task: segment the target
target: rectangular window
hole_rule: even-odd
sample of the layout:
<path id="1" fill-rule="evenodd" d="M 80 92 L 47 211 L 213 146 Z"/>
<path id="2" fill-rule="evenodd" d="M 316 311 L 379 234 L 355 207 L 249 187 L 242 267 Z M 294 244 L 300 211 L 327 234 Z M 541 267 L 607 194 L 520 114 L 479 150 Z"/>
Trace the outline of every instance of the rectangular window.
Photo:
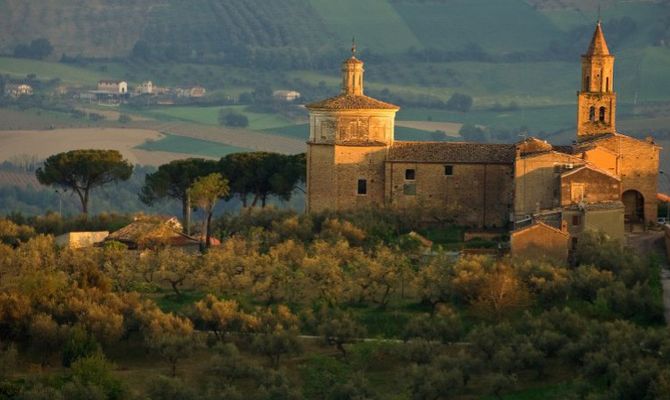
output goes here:
<path id="1" fill-rule="evenodd" d="M 357 188 L 357 194 L 360 195 L 366 195 L 367 193 L 367 180 L 363 179 L 359 179 L 358 181 Z"/>
<path id="2" fill-rule="evenodd" d="M 405 180 L 415 180 L 416 174 L 416 173 L 415 169 L 406 169 L 405 172 Z"/>
<path id="3" fill-rule="evenodd" d="M 577 226 L 581 225 L 581 216 L 577 215 L 573 215 L 572 220 L 572 224 L 573 226 Z"/>
<path id="4" fill-rule="evenodd" d="M 445 165 L 444 168 L 444 172 L 445 176 L 452 176 L 453 174 L 453 165 Z"/>

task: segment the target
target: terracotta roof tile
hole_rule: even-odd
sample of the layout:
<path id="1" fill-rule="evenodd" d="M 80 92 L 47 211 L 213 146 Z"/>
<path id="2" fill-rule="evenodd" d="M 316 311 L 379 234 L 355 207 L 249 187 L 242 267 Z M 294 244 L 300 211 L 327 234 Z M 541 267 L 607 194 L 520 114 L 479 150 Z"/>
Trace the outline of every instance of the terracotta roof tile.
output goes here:
<path id="1" fill-rule="evenodd" d="M 513 144 L 491 144 L 456 142 L 395 142 L 391 148 L 388 159 L 389 161 L 426 162 L 447 163 L 451 162 L 456 163 L 496 163 L 513 164 L 516 156 L 516 146 Z"/>
<path id="2" fill-rule="evenodd" d="M 327 110 L 344 110 L 367 109 L 379 109 L 398 110 L 401 108 L 393 104 L 388 103 L 363 95 L 350 95 L 342 93 L 343 94 L 320 101 L 309 104 L 306 107 L 311 110 L 316 110 L 320 109 Z"/>

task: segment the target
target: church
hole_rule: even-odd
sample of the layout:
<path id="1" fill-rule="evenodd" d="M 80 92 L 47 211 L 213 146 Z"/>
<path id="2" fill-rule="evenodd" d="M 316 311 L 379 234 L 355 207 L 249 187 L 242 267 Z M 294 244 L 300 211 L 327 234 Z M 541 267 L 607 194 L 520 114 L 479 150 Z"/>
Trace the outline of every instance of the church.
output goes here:
<path id="1" fill-rule="evenodd" d="M 588 229 L 601 230 L 613 237 L 623 239 L 625 226 L 644 226 L 656 221 L 657 213 L 656 199 L 660 148 L 651 138 L 641 140 L 616 132 L 617 94 L 614 90 L 614 56 L 610 53 L 599 21 L 588 49 L 581 59 L 582 77 L 577 94 L 577 124 L 575 141 L 569 146 L 553 145 L 543 140 L 531 137 L 514 144 L 450 142 L 411 142 L 394 140 L 394 124 L 398 106 L 364 95 L 364 63 L 353 55 L 342 64 L 342 92 L 334 97 L 308 105 L 310 124 L 307 157 L 307 212 L 381 206 L 429 209 L 435 216 L 477 229 L 503 229 L 515 232 L 538 226 L 561 233 L 575 244 L 580 232 Z"/>

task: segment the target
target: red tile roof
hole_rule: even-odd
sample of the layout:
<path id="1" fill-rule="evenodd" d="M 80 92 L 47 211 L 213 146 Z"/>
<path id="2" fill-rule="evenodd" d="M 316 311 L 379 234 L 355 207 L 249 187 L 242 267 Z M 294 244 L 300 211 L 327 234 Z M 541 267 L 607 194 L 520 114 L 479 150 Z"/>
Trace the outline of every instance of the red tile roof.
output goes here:
<path id="1" fill-rule="evenodd" d="M 476 143 L 454 142 L 395 142 L 390 149 L 388 161 L 393 162 L 424 162 L 447 163 L 484 163 L 513 164 L 516 157 L 516 145 L 512 144 L 492 144 Z"/>
<path id="2" fill-rule="evenodd" d="M 333 97 L 306 105 L 307 108 L 311 110 L 354 110 L 358 109 L 391 110 L 398 110 L 401 108 L 393 104 L 384 102 L 364 95 L 349 95 L 344 93 L 337 96 Z"/>

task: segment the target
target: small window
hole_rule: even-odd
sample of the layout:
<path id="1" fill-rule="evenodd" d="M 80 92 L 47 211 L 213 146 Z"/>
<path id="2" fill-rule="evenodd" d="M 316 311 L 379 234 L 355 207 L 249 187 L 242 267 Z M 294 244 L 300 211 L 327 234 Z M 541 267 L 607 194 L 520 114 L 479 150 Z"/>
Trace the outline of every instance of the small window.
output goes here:
<path id="1" fill-rule="evenodd" d="M 595 122 L 595 107 L 591 107 L 589 113 L 589 120 L 593 122 L 594 120 Z"/>
<path id="2" fill-rule="evenodd" d="M 573 226 L 577 226 L 581 225 L 581 216 L 579 215 L 573 215 L 572 220 L 572 224 Z"/>
<path id="3" fill-rule="evenodd" d="M 599 114 L 599 118 L 600 122 L 605 122 L 606 116 L 606 108 L 604 107 L 600 107 Z"/>
<path id="4" fill-rule="evenodd" d="M 609 78 L 610 77 L 606 78 L 606 92 L 609 92 L 610 90 L 610 85 Z"/>
<path id="5" fill-rule="evenodd" d="M 589 90 L 590 92 L 590 77 L 587 76 L 585 80 L 585 88 L 584 90 L 588 92 Z"/>
<path id="6" fill-rule="evenodd" d="M 357 194 L 360 195 L 366 195 L 367 193 L 367 180 L 363 179 L 359 179 L 358 181 L 357 188 Z"/>
<path id="7" fill-rule="evenodd" d="M 444 168 L 444 175 L 447 176 L 452 176 L 453 174 L 453 165 L 445 165 Z"/>
<path id="8" fill-rule="evenodd" d="M 405 172 L 405 180 L 415 180 L 416 174 L 416 173 L 415 169 L 406 169 Z"/>

